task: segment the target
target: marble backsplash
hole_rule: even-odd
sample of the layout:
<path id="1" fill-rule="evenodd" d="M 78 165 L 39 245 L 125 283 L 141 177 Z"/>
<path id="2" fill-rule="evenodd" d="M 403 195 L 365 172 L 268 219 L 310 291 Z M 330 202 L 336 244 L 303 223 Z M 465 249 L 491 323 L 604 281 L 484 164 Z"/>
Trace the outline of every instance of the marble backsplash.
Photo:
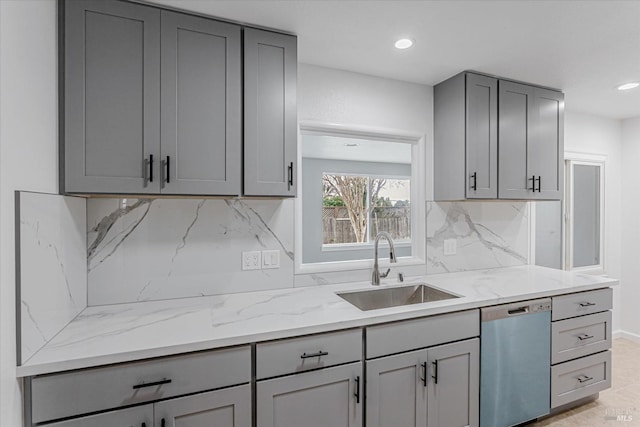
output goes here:
<path id="1" fill-rule="evenodd" d="M 87 306 L 86 263 L 86 208 L 84 199 L 39 193 L 18 192 L 16 200 L 18 224 L 16 229 L 18 249 L 16 255 L 18 259 L 16 275 L 17 279 L 17 294 L 20 304 L 17 305 L 17 317 L 19 321 L 18 347 L 18 364 L 24 363 L 80 313 Z"/>
<path id="2" fill-rule="evenodd" d="M 523 265 L 529 263 L 529 203 L 525 201 L 505 201 L 477 202 L 427 202 L 427 270 L 429 274 Z M 444 255 L 444 242 L 448 239 L 455 239 L 457 243 L 457 251 L 455 255 Z"/>
<path id="3" fill-rule="evenodd" d="M 294 268 L 293 261 L 294 200 L 155 199 L 87 199 L 87 236 L 88 300 L 90 306 L 109 304 L 199 296 L 293 287 Z M 241 251 L 280 250 L 280 269 L 241 270 Z"/>

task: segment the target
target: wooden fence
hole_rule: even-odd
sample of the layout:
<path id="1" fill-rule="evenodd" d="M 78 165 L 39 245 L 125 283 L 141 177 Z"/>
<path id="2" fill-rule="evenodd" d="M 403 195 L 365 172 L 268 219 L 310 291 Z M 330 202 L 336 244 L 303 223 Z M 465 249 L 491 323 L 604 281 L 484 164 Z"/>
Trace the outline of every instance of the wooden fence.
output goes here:
<path id="1" fill-rule="evenodd" d="M 333 208 L 325 207 L 323 210 L 323 244 L 357 243 L 353 228 L 344 208 Z M 398 213 L 397 208 L 389 208 L 395 210 L 395 212 L 382 212 L 381 215 L 375 215 L 370 221 L 371 230 L 369 232 L 371 241 L 379 231 L 385 231 L 391 234 L 394 240 L 410 239 L 410 216 L 409 209 L 403 209 L 403 216 L 389 216 Z"/>

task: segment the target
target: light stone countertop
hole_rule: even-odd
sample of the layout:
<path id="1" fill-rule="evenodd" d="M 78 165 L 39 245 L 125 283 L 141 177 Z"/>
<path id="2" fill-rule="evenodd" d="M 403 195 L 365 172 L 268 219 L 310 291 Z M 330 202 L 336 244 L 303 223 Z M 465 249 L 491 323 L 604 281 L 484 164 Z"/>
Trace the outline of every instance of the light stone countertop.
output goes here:
<path id="1" fill-rule="evenodd" d="M 609 287 L 618 283 L 615 279 L 585 274 L 568 272 L 529 265 L 525 266 L 442 274 L 408 278 L 403 284 L 424 283 L 461 296 L 454 299 L 367 311 L 361 311 L 335 294 L 342 291 L 374 289 L 369 283 L 363 282 L 180 299 L 88 307 L 82 312 L 22 366 L 17 367 L 17 376 L 22 377 L 196 351 L 251 343 L 368 325 L 569 293 Z"/>

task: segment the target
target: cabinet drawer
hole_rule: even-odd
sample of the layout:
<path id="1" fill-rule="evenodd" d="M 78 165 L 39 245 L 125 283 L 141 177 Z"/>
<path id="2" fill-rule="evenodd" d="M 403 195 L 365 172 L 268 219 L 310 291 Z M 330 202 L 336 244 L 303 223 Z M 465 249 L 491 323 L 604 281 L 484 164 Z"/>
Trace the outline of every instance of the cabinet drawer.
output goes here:
<path id="1" fill-rule="evenodd" d="M 153 404 L 148 405 L 138 406 L 130 408 L 117 410 L 84 417 L 76 418 L 51 424 L 47 424 L 47 427 L 128 427 L 153 426 Z"/>
<path id="2" fill-rule="evenodd" d="M 304 371 L 361 360 L 362 354 L 362 329 L 353 329 L 333 333 L 321 334 L 277 341 L 257 344 L 256 349 L 256 372 L 257 380 L 292 373 Z"/>
<path id="3" fill-rule="evenodd" d="M 553 408 L 561 406 L 565 404 L 591 395 L 611 387 L 611 351 L 606 351 L 601 353 L 553 366 L 551 370 L 551 407 Z"/>
<path id="4" fill-rule="evenodd" d="M 119 407 L 238 384 L 251 382 L 251 353 L 249 345 L 237 348 L 195 353 L 179 356 L 77 371 L 66 373 L 41 376 L 33 378 L 31 384 L 32 419 L 34 423 Z M 162 384 L 150 385 L 161 382 Z"/>
<path id="5" fill-rule="evenodd" d="M 366 355 L 367 359 L 408 351 L 479 336 L 480 330 L 479 320 L 480 322 L 479 309 L 460 312 L 386 324 L 366 328 L 367 344 Z"/>
<path id="6" fill-rule="evenodd" d="M 564 320 L 552 323 L 552 364 L 558 363 L 606 350 L 611 348 L 612 315 L 611 311 L 606 311 L 601 313 Z"/>
<path id="7" fill-rule="evenodd" d="M 612 309 L 612 288 L 578 293 L 554 297 L 552 298 L 553 304 L 552 321 L 605 311 Z"/>

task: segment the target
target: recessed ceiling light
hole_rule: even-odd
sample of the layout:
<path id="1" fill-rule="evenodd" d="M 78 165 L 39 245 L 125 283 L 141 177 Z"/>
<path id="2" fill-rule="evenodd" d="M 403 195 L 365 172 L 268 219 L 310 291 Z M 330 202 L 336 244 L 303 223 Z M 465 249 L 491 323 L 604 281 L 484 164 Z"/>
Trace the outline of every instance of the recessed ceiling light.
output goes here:
<path id="1" fill-rule="evenodd" d="M 632 82 L 624 84 L 623 84 L 617 87 L 618 90 L 627 90 L 635 88 L 639 86 L 640 86 L 640 83 L 636 82 Z"/>
<path id="2" fill-rule="evenodd" d="M 412 46 L 413 45 L 413 41 L 409 39 L 405 38 L 401 39 L 399 39 L 399 40 L 395 42 L 395 47 L 398 49 L 406 49 Z"/>

